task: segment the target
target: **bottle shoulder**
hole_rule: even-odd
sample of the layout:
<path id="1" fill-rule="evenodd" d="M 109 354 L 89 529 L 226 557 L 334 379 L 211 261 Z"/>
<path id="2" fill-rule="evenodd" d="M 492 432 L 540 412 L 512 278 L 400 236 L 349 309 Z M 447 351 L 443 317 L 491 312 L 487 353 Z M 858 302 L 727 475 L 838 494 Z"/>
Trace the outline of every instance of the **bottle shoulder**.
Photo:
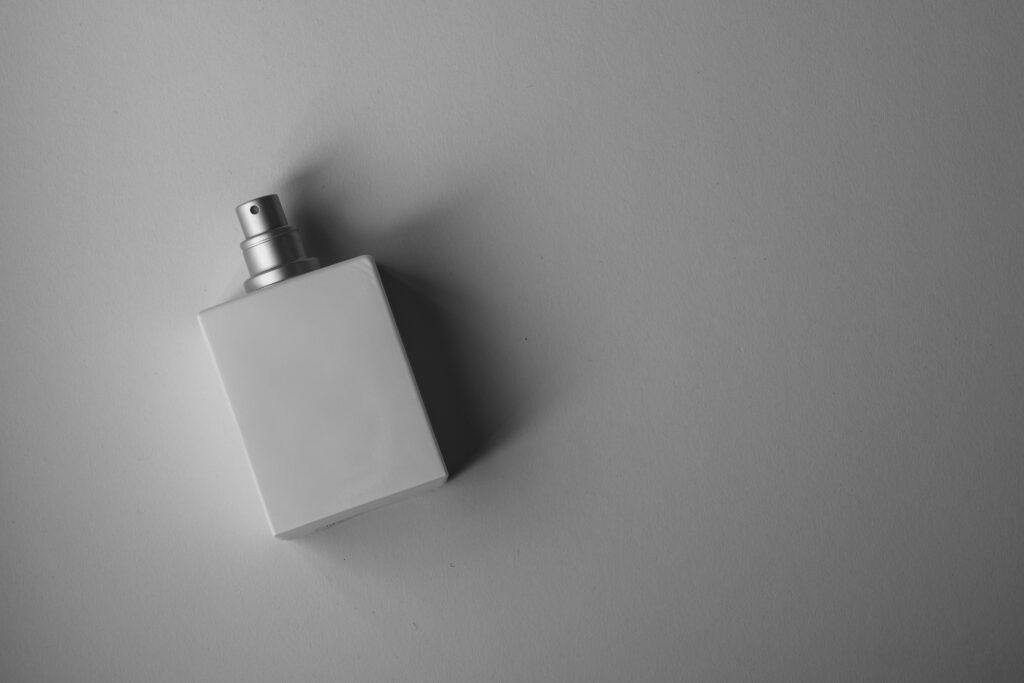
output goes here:
<path id="1" fill-rule="evenodd" d="M 254 306 L 265 300 L 307 296 L 311 290 L 317 290 L 323 287 L 331 289 L 336 287 L 354 286 L 361 281 L 374 283 L 377 288 L 382 287 L 375 259 L 370 255 L 361 255 L 323 267 L 302 275 L 286 279 L 202 310 L 197 314 L 200 321 L 219 310 L 244 306 Z"/>

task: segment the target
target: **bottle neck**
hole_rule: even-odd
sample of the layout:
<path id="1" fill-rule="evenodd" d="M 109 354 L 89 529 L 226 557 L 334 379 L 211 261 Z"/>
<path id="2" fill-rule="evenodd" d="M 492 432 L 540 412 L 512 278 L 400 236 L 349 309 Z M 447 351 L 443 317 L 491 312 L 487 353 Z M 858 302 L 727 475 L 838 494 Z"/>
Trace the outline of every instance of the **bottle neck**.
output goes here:
<path id="1" fill-rule="evenodd" d="M 318 259 L 307 255 L 301 236 L 296 229 L 288 224 L 283 208 L 277 195 L 272 194 L 248 201 L 236 207 L 236 213 L 246 238 L 240 245 L 250 276 L 245 282 L 245 291 L 252 292 L 294 276 L 309 272 L 319 267 Z"/>

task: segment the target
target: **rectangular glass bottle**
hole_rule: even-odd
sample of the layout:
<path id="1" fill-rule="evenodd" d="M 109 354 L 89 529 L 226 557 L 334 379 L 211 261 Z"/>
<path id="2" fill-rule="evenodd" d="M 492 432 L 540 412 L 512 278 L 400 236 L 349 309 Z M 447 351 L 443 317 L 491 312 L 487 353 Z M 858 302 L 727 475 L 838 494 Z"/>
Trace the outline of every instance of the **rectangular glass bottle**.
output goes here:
<path id="1" fill-rule="evenodd" d="M 380 505 L 443 484 L 448 475 L 427 418 L 373 259 L 365 255 L 321 269 L 306 255 L 297 232 L 288 224 L 275 194 L 240 205 L 237 210 L 247 238 L 242 244 L 251 275 L 245 296 L 200 312 L 199 321 L 214 357 L 247 451 L 271 531 L 278 538 L 293 538 Z"/>

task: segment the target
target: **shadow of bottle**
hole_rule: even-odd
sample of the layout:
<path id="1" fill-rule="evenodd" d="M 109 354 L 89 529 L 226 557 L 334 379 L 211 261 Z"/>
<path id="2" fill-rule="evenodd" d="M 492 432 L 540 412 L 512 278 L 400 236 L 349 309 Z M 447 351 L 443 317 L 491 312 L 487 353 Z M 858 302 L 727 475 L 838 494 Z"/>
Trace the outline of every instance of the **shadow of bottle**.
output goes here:
<path id="1" fill-rule="evenodd" d="M 443 307 L 423 293 L 426 287 L 414 283 L 388 267 L 382 267 L 380 271 L 385 290 L 416 381 L 439 446 L 451 476 L 455 476 L 474 460 L 482 456 L 488 445 L 484 416 L 479 410 L 480 404 L 474 399 L 485 393 L 483 387 L 470 387 L 470 374 L 460 364 L 455 350 L 463 345 L 453 338 L 456 328 L 446 317 Z"/>

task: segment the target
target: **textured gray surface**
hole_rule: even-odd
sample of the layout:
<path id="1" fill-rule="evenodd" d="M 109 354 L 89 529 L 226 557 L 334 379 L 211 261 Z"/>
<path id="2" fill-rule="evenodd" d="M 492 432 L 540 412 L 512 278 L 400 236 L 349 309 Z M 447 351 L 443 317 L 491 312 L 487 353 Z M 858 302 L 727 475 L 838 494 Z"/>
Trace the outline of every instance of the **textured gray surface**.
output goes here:
<path id="1" fill-rule="evenodd" d="M 1015 4 L 696 2 L 208 3 L 3 3 L 0 7 L 0 330 L 0 677 L 7 681 L 356 680 L 1020 680 L 1024 675 L 1024 419 L 1024 274 L 1023 17 Z M 329 260 L 370 252 L 390 272 L 389 290 L 443 445 L 462 471 L 445 487 L 290 544 L 269 538 L 239 440 L 194 316 L 239 290 L 244 276 L 234 204 L 274 190 Z"/>

